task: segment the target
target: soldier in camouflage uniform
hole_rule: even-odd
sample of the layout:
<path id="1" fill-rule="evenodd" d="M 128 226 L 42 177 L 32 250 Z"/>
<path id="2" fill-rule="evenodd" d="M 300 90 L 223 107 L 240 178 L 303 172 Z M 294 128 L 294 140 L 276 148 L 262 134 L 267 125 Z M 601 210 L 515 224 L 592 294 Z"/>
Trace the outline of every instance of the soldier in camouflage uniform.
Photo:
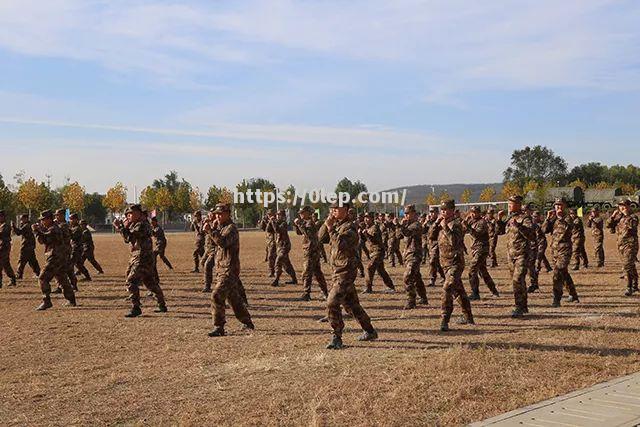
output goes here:
<path id="1" fill-rule="evenodd" d="M 498 227 L 498 221 L 495 215 L 495 208 L 491 207 L 487 210 L 486 217 L 486 222 L 488 227 L 489 235 L 489 254 L 488 258 L 491 260 L 490 267 L 494 268 L 498 266 L 497 260 L 496 249 L 498 241 L 498 237 L 500 233 Z"/>
<path id="2" fill-rule="evenodd" d="M 61 208 L 55 211 L 55 220 L 63 235 L 64 248 L 66 248 L 67 270 L 68 279 L 74 291 L 78 291 L 77 280 L 74 270 L 74 261 L 72 257 L 71 230 L 66 220 L 66 210 Z M 54 293 L 61 293 L 63 291 L 59 285 Z"/>
<path id="3" fill-rule="evenodd" d="M 267 229 L 275 234 L 276 238 L 276 251 L 277 255 L 276 259 L 275 278 L 271 285 L 275 287 L 279 285 L 279 280 L 284 269 L 291 278 L 290 281 L 285 282 L 285 284 L 297 284 L 296 272 L 291 263 L 289 256 L 291 248 L 291 244 L 288 232 L 288 226 L 286 218 L 286 213 L 283 209 L 277 213 L 276 218 L 270 220 Z"/>
<path id="4" fill-rule="evenodd" d="M 422 234 L 422 250 L 423 254 L 422 261 L 422 265 L 426 265 L 429 258 L 429 243 L 428 239 L 429 229 L 426 224 L 428 219 L 427 214 L 423 212 L 420 216 L 419 220 L 422 226 L 423 233 Z"/>
<path id="5" fill-rule="evenodd" d="M 543 266 L 544 266 L 547 273 L 551 272 L 552 270 L 551 266 L 548 260 L 546 255 L 546 251 L 548 246 L 546 235 L 542 227 L 542 217 L 539 211 L 534 211 L 532 215 L 532 219 L 534 223 L 540 225 L 536 229 L 536 270 L 539 274 Z"/>
<path id="6" fill-rule="evenodd" d="M 44 245 L 45 249 L 45 262 L 39 277 L 39 284 L 41 289 L 43 300 L 36 310 L 42 311 L 52 307 L 51 297 L 50 299 L 51 289 L 50 283 L 53 278 L 56 278 L 64 296 L 70 306 L 76 306 L 76 301 L 74 292 L 68 280 L 67 268 L 68 264 L 68 252 L 63 239 L 62 232 L 53 220 L 53 214 L 50 210 L 42 211 L 39 224 L 33 224 L 32 229 L 38 242 Z"/>
<path id="7" fill-rule="evenodd" d="M 324 263 L 328 262 L 326 251 L 324 247 L 324 242 L 319 242 L 319 249 L 320 255 Z M 317 213 L 315 211 L 313 214 L 313 219 L 314 223 L 318 224 L 319 229 L 321 227 L 321 223 L 319 222 L 319 218 Z"/>
<path id="8" fill-rule="evenodd" d="M 193 215 L 193 219 L 191 223 L 190 228 L 194 233 L 194 248 L 193 255 L 194 267 L 191 273 L 200 273 L 199 266 L 200 268 L 201 259 L 204 254 L 204 234 L 202 230 L 202 215 L 201 211 L 196 211 Z"/>
<path id="9" fill-rule="evenodd" d="M 387 213 L 387 220 L 386 224 L 388 240 L 388 254 L 392 267 L 396 267 L 396 258 L 397 258 L 399 265 L 403 265 L 403 260 L 402 255 L 400 251 L 400 240 L 401 236 L 398 231 L 399 223 L 394 213 Z"/>
<path id="10" fill-rule="evenodd" d="M 597 262 L 597 267 L 604 267 L 605 257 L 603 242 L 604 242 L 604 219 L 600 216 L 600 211 L 598 207 L 594 207 L 589 216 L 587 224 L 587 227 L 591 229 L 594 242 L 594 257 Z"/>
<path id="11" fill-rule="evenodd" d="M 427 218 L 427 222 L 422 226 L 429 229 L 428 239 L 429 247 L 429 253 L 430 257 L 429 262 L 429 287 L 434 287 L 438 274 L 439 274 L 444 281 L 445 277 L 445 274 L 440 261 L 438 243 L 438 233 L 431 233 L 431 229 L 437 220 L 439 215 L 438 207 L 432 206 L 429 210 L 429 214 Z"/>
<path id="12" fill-rule="evenodd" d="M 617 246 L 623 266 L 624 276 L 626 281 L 627 289 L 624 296 L 631 296 L 638 286 L 638 273 L 636 265 L 638 252 L 638 227 L 639 221 L 638 216 L 631 213 L 631 201 L 627 199 L 618 203 L 618 210 L 614 212 L 607 222 L 607 227 L 611 232 L 617 234 Z"/>
<path id="13" fill-rule="evenodd" d="M 275 212 L 271 209 L 267 212 L 266 212 L 259 222 L 259 227 L 265 232 L 266 238 L 265 259 L 268 263 L 270 273 L 268 277 L 275 277 L 275 267 L 277 255 L 276 250 L 276 239 L 275 232 L 272 231 L 270 227 L 268 227 L 270 221 L 275 219 Z"/>
<path id="14" fill-rule="evenodd" d="M 423 305 L 428 305 L 428 300 L 425 287 L 420 270 L 422 259 L 422 226 L 419 220 L 415 205 L 407 205 L 405 208 L 405 215 L 402 220 L 397 229 L 407 240 L 404 254 L 405 272 L 403 276 L 403 280 L 407 296 L 407 300 L 404 309 L 414 309 L 416 306 L 416 294 L 419 298 L 417 303 Z"/>
<path id="15" fill-rule="evenodd" d="M 326 298 L 328 294 L 327 285 L 320 263 L 320 254 L 319 250 L 320 244 L 318 240 L 318 232 L 321 225 L 312 220 L 313 209 L 307 205 L 301 208 L 299 212 L 299 218 L 294 219 L 294 226 L 297 234 L 303 236 L 303 257 L 304 261 L 302 279 L 304 290 L 300 300 L 305 301 L 311 301 L 311 286 L 314 276 L 323 294 Z"/>
<path id="16" fill-rule="evenodd" d="M 495 283 L 487 269 L 487 258 L 489 254 L 490 241 L 488 224 L 481 211 L 478 206 L 474 206 L 467 217 L 462 223 L 472 240 L 471 249 L 471 257 L 469 269 L 469 281 L 472 291 L 470 300 L 480 300 L 480 294 L 479 287 L 481 276 L 486 286 L 495 297 L 500 296 Z"/>
<path id="17" fill-rule="evenodd" d="M 95 257 L 95 248 L 91 232 L 88 227 L 88 224 L 86 220 L 81 220 L 80 223 L 82 231 L 82 260 L 83 266 L 85 261 L 89 261 L 89 262 L 96 270 L 100 274 L 105 274 L 101 266 L 98 262 Z"/>
<path id="18" fill-rule="evenodd" d="M 460 323 L 465 324 L 474 324 L 470 301 L 467 295 L 462 282 L 462 274 L 465 268 L 464 249 L 464 230 L 460 220 L 456 217 L 454 200 L 446 200 L 440 205 L 441 212 L 431 227 L 430 232 L 430 240 L 436 238 L 438 242 L 438 252 L 439 260 L 445 272 L 445 280 L 441 303 L 441 332 L 449 331 L 449 323 L 453 308 L 453 300 L 457 299 L 463 311 L 463 317 Z"/>
<path id="19" fill-rule="evenodd" d="M 216 246 L 215 257 L 216 283 L 212 293 L 212 314 L 214 322 L 214 328 L 208 335 L 212 337 L 219 337 L 227 334 L 224 328 L 226 321 L 226 302 L 228 301 L 236 317 L 243 325 L 243 330 L 253 330 L 254 326 L 246 304 L 242 296 L 240 288 L 240 260 L 239 256 L 240 242 L 238 230 L 231 219 L 229 204 L 218 204 L 213 211 L 216 217 L 214 221 L 208 222 L 204 225 L 204 233 L 209 233 Z"/>
<path id="20" fill-rule="evenodd" d="M 341 306 L 351 313 L 365 332 L 358 339 L 362 341 L 375 340 L 378 336 L 367 313 L 360 304 L 355 284 L 357 274 L 356 257 L 358 242 L 357 232 L 350 220 L 348 213 L 349 205 L 341 206 L 336 202 L 332 204 L 330 214 L 320 230 L 319 235 L 319 240 L 329 239 L 331 248 L 331 261 L 333 268 L 332 284 L 327 301 L 328 316 L 333 332 L 333 338 L 327 349 L 343 349 L 342 336 L 344 327 Z"/>
<path id="21" fill-rule="evenodd" d="M 572 239 L 573 251 L 573 265 L 572 270 L 579 270 L 581 260 L 585 269 L 588 268 L 588 259 L 585 248 L 585 232 L 584 225 L 582 218 L 578 217 L 575 209 L 570 209 L 570 217 L 573 223 Z"/>
<path id="22" fill-rule="evenodd" d="M 503 210 L 498 213 L 499 221 L 498 228 L 500 232 L 505 232 L 507 239 L 507 252 L 510 274 L 511 274 L 515 305 L 511 315 L 512 317 L 517 318 L 521 317 L 528 312 L 527 287 L 526 289 L 525 280 L 528 269 L 528 263 L 532 246 L 530 242 L 535 241 L 535 232 L 531 218 L 522 208 L 523 197 L 519 195 L 515 195 L 508 199 L 509 216 L 503 221 L 505 214 Z"/>
<path id="23" fill-rule="evenodd" d="M 204 272 L 204 286 L 202 290 L 203 293 L 207 293 L 211 292 L 213 281 L 213 276 L 215 264 L 215 258 L 217 246 L 213 239 L 213 235 L 209 232 L 205 232 L 205 249 L 203 266 Z M 211 209 L 208 213 L 206 218 L 203 223 L 203 227 L 210 231 L 211 225 L 216 219 L 215 209 Z"/>
<path id="24" fill-rule="evenodd" d="M 552 234 L 552 244 L 551 242 L 554 271 L 553 269 L 553 292 L 554 296 L 553 303 L 553 307 L 559 307 L 563 292 L 563 286 L 566 286 L 570 295 L 568 302 L 579 302 L 578 295 L 572 278 L 568 270 L 569 264 L 572 254 L 572 240 L 574 221 L 566 211 L 567 202 L 563 197 L 555 201 L 554 206 L 554 210 L 549 211 L 542 227 L 546 234 Z"/>
<path id="25" fill-rule="evenodd" d="M 2 286 L 2 275 L 3 271 L 10 279 L 10 286 L 16 286 L 16 277 L 13 269 L 10 263 L 11 239 L 11 233 L 12 229 L 10 224 L 6 223 L 6 216 L 4 210 L 0 210 L 0 289 Z"/>
<path id="26" fill-rule="evenodd" d="M 530 216 L 532 220 L 532 226 L 534 230 L 534 239 L 530 243 L 530 249 L 527 264 L 527 272 L 530 278 L 530 285 L 527 289 L 527 294 L 539 289 L 539 274 L 536 266 L 538 250 L 538 235 L 542 233 L 541 225 L 534 220 L 533 209 L 529 204 L 525 209 L 526 215 Z"/>
<path id="27" fill-rule="evenodd" d="M 167 312 L 167 308 L 163 292 L 159 284 L 155 267 L 152 243 L 152 231 L 150 223 L 146 220 L 140 205 L 134 204 L 125 211 L 126 218 L 124 222 L 117 220 L 114 224 L 126 243 L 130 244 L 131 257 L 127 271 L 126 283 L 132 305 L 130 312 L 124 316 L 130 318 L 142 315 L 139 286 L 143 284 L 156 298 L 158 307 L 153 311 L 162 313 Z"/>
<path id="28" fill-rule="evenodd" d="M 71 261 L 77 271 L 84 276 L 84 281 L 91 281 L 91 277 L 89 272 L 83 264 L 82 255 L 83 250 L 82 243 L 82 228 L 80 225 L 78 216 L 76 213 L 72 213 L 69 217 L 70 221 L 69 229 L 70 227 L 71 247 Z"/>
<path id="29" fill-rule="evenodd" d="M 159 224 L 157 217 L 151 217 L 152 236 L 154 239 L 154 259 L 157 267 L 157 260 L 159 257 L 170 270 L 174 270 L 171 263 L 166 256 L 165 253 L 167 245 L 167 241 L 164 230 Z"/>
<path id="30" fill-rule="evenodd" d="M 364 278 L 364 266 L 362 262 L 362 248 L 363 240 L 361 236 L 361 227 L 359 223 L 357 217 L 355 208 L 350 208 L 348 212 L 349 218 L 356 231 L 358 238 L 358 250 L 356 254 L 357 264 L 357 269 L 359 273 L 360 277 Z"/>
<path id="31" fill-rule="evenodd" d="M 365 283 L 365 289 L 362 293 L 372 293 L 372 286 L 375 273 L 377 272 L 380 276 L 387 288 L 387 292 L 391 293 L 395 292 L 395 287 L 392 280 L 385 268 L 384 263 L 384 258 L 385 248 L 383 242 L 379 223 L 374 220 L 374 214 L 368 212 L 364 218 L 365 226 L 361 233 L 361 237 L 369 246 L 368 248 L 370 255 L 367 267 L 367 273 Z"/>
<path id="32" fill-rule="evenodd" d="M 39 276 L 40 272 L 40 267 L 35 252 L 36 242 L 27 213 L 20 216 L 20 222 L 19 227 L 12 223 L 12 228 L 15 234 L 21 237 L 21 245 L 17 271 L 17 278 L 22 280 L 25 267 L 28 263 L 36 276 Z"/>

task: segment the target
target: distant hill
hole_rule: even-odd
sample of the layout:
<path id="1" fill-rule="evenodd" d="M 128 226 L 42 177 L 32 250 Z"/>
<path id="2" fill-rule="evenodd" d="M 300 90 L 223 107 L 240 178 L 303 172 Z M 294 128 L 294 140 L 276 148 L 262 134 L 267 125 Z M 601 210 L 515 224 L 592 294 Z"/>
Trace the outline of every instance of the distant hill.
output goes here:
<path id="1" fill-rule="evenodd" d="M 489 186 L 493 187 L 498 195 L 502 189 L 502 183 L 485 183 L 483 184 L 464 184 L 432 185 L 416 185 L 389 189 L 382 191 L 389 192 L 397 191 L 401 193 L 405 188 L 407 192 L 405 204 L 425 205 L 425 199 L 429 193 L 434 192 L 436 196 L 445 191 L 455 200 L 459 202 L 463 191 L 467 189 L 471 190 L 471 202 L 477 202 L 482 191 Z"/>

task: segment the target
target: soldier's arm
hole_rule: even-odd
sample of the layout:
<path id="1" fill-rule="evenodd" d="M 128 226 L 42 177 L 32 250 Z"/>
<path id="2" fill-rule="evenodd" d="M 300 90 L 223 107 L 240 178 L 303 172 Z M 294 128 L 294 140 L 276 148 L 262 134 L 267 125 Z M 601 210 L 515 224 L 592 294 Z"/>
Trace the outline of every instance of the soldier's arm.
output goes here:
<path id="1" fill-rule="evenodd" d="M 222 248 L 227 248 L 232 246 L 237 243 L 239 239 L 239 235 L 236 229 L 232 227 L 226 227 L 222 229 L 217 228 L 212 230 L 212 239 L 216 245 Z"/>
<path id="2" fill-rule="evenodd" d="M 357 245 L 358 241 L 358 236 L 354 229 L 350 227 L 340 227 L 336 228 L 332 228 L 330 233 L 336 237 L 338 241 L 338 250 L 344 250 L 350 247 Z"/>
<path id="3" fill-rule="evenodd" d="M 325 224 L 323 223 L 319 228 L 317 233 L 319 242 L 320 243 L 324 244 L 329 243 L 330 237 L 328 230 Z"/>

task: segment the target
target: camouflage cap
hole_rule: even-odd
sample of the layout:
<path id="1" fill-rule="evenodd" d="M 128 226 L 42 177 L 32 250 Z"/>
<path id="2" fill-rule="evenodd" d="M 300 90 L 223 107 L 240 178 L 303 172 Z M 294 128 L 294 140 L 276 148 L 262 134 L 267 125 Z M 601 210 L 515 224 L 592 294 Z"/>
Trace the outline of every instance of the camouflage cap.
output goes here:
<path id="1" fill-rule="evenodd" d="M 440 208 L 443 209 L 455 209 L 455 200 L 451 199 L 447 200 L 445 200 L 441 202 Z"/>
<path id="2" fill-rule="evenodd" d="M 55 215 L 65 215 L 66 213 L 66 209 L 62 208 L 55 210 Z"/>
<path id="3" fill-rule="evenodd" d="M 517 203 L 522 203 L 523 201 L 523 196 L 521 195 L 513 195 L 508 198 L 509 203 L 510 202 Z"/>
<path id="4" fill-rule="evenodd" d="M 618 206 L 631 206 L 632 202 L 630 199 L 626 198 L 627 199 L 620 200 L 618 204 Z"/>
<path id="5" fill-rule="evenodd" d="M 307 205 L 305 205 L 300 208 L 299 213 L 305 212 L 312 213 L 314 212 L 314 210 L 311 206 Z"/>
<path id="6" fill-rule="evenodd" d="M 48 219 L 52 219 L 53 217 L 53 212 L 50 210 L 43 210 L 40 215 L 39 220 Z"/>
<path id="7" fill-rule="evenodd" d="M 231 210 L 230 205 L 225 203 L 219 203 L 218 205 L 217 203 L 213 212 L 215 213 L 219 213 L 230 212 Z"/>
<path id="8" fill-rule="evenodd" d="M 565 197 L 561 197 L 556 199 L 555 198 L 554 206 L 557 205 L 567 205 L 567 201 Z"/>
<path id="9" fill-rule="evenodd" d="M 347 201 L 348 202 L 345 202 L 341 205 L 339 201 L 338 202 L 337 200 L 332 203 L 331 202 L 330 208 L 338 208 L 342 207 L 351 208 L 351 203 Z"/>
<path id="10" fill-rule="evenodd" d="M 429 211 L 431 213 L 437 213 L 439 212 L 439 208 L 436 206 L 430 206 Z"/>
<path id="11" fill-rule="evenodd" d="M 415 213 L 417 212 L 415 204 L 410 204 L 405 206 L 404 211 L 406 213 L 411 213 L 411 212 Z"/>
<path id="12" fill-rule="evenodd" d="M 473 206 L 470 208 L 470 212 L 479 213 L 481 212 L 481 210 L 479 206 Z"/>
<path id="13" fill-rule="evenodd" d="M 141 205 L 139 204 L 134 204 L 130 206 L 129 209 L 131 212 L 136 211 L 142 213 L 143 213 L 143 210 Z"/>
<path id="14" fill-rule="evenodd" d="M 76 213 L 72 213 L 69 215 L 69 219 L 78 219 L 78 214 Z"/>

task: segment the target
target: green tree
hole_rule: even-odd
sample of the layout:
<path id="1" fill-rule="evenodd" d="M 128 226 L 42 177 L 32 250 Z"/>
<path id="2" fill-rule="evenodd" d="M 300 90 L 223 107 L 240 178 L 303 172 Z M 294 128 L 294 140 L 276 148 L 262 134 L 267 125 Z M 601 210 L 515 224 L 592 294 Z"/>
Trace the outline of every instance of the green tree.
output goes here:
<path id="1" fill-rule="evenodd" d="M 86 194 L 85 196 L 83 217 L 91 224 L 101 224 L 105 222 L 107 211 L 104 206 L 102 202 L 105 196 L 97 193 L 93 193 L 91 194 Z"/>
<path id="2" fill-rule="evenodd" d="M 147 186 L 141 191 L 140 198 L 140 203 L 149 210 L 153 210 L 157 207 L 156 200 L 157 189 L 151 186 Z"/>
<path id="3" fill-rule="evenodd" d="M 241 203 L 234 205 L 239 216 L 239 220 L 243 225 L 250 224 L 256 224 L 258 220 L 262 215 L 263 207 L 262 203 L 254 201 L 251 204 L 247 198 L 244 201 L 240 200 Z M 246 194 L 248 190 L 254 191 L 258 189 L 262 191 L 275 191 L 276 187 L 272 182 L 264 178 L 252 178 L 248 179 L 244 179 L 236 185 L 236 192 Z M 275 206 L 274 202 L 271 206 Z"/>
<path id="4" fill-rule="evenodd" d="M 514 182 L 520 187 L 524 186 L 527 182 L 533 180 L 540 183 L 547 182 L 564 182 L 567 174 L 567 164 L 565 160 L 546 147 L 538 145 L 532 148 L 527 146 L 523 149 L 514 151 L 511 157 L 511 166 L 506 169 L 503 173 L 505 182 Z"/>
<path id="5" fill-rule="evenodd" d="M 15 197 L 11 190 L 6 186 L 2 176 L 0 173 L 0 209 L 3 209 L 7 211 L 7 218 L 12 218 L 15 214 Z"/>

